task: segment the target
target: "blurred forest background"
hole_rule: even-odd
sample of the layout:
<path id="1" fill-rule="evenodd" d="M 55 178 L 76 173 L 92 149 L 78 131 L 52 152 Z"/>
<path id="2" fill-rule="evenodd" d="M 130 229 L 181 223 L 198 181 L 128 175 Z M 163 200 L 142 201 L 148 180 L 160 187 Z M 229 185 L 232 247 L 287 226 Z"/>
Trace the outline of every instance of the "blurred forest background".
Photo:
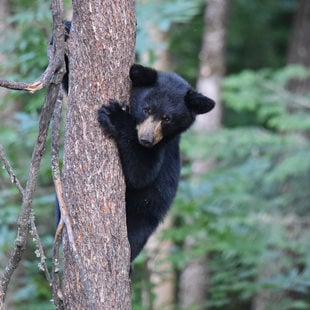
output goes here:
<path id="1" fill-rule="evenodd" d="M 217 109 L 206 117 L 199 118 L 194 129 L 183 135 L 182 146 L 183 167 L 181 184 L 169 218 L 134 264 L 133 273 L 133 310 L 174 309 L 261 310 L 310 309 L 310 71 L 310 0 L 192 0 L 140 0 L 136 3 L 138 24 L 137 39 L 137 62 L 179 73 L 194 86 L 218 102 Z M 46 49 L 52 29 L 49 1 L 0 0 L 0 70 L 2 78 L 23 81 L 32 81 L 39 77 L 47 65 Z M 38 113 L 43 102 L 44 90 L 32 95 L 0 89 L 0 139 L 20 180 L 25 182 L 37 128 Z M 28 251 L 11 284 L 8 298 L 11 309 L 53 309 L 50 289 L 39 268 L 33 243 L 33 251 Z M 53 206 L 55 198 L 51 174 L 49 149 L 42 165 L 33 207 L 36 220 L 48 257 L 52 256 L 53 235 L 55 227 Z M 9 249 L 14 241 L 20 198 L 16 189 L 10 182 L 5 170 L 0 169 L 0 269 L 5 266 Z M 70 8 L 67 2 L 68 19 L 70 19 Z"/>

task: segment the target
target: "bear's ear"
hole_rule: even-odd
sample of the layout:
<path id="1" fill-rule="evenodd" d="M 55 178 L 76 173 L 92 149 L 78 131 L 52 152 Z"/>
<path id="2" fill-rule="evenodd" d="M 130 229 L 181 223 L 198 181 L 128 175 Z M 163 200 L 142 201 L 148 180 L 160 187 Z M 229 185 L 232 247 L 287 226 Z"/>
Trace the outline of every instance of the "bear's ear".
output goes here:
<path id="1" fill-rule="evenodd" d="M 158 74 L 157 75 L 157 71 L 151 68 L 142 66 L 142 65 L 135 64 L 130 68 L 130 72 L 129 75 L 131 80 L 134 87 L 145 87 L 154 85 L 156 83 Z"/>
<path id="2" fill-rule="evenodd" d="M 215 102 L 211 99 L 193 90 L 189 90 L 186 95 L 185 98 L 185 103 L 187 106 L 193 113 L 198 114 L 202 114 L 206 113 L 210 111 L 214 108 L 215 104 Z"/>

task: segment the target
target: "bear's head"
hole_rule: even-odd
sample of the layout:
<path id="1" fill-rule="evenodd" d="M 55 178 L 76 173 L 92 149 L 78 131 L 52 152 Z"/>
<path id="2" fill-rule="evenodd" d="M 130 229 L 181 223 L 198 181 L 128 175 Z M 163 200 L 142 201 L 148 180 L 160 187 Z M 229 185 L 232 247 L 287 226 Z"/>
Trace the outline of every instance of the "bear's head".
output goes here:
<path id="1" fill-rule="evenodd" d="M 189 128 L 195 119 L 196 115 L 206 113 L 212 110 L 216 103 L 209 98 L 198 93 L 192 89 L 188 83 L 175 73 L 158 71 L 150 68 L 139 65 L 133 65 L 130 70 L 130 78 L 132 82 L 131 101 L 131 109 L 137 124 L 137 133 L 140 144 L 146 147 L 153 147 L 163 140 L 172 138 Z"/>

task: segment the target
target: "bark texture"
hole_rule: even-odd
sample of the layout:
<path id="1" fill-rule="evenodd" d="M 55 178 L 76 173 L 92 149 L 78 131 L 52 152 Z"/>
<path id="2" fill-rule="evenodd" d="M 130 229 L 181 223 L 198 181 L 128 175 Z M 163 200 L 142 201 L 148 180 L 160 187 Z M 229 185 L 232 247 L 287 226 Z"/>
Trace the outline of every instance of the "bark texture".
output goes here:
<path id="1" fill-rule="evenodd" d="M 129 270 L 130 263 L 129 244 L 127 240 L 125 210 L 125 187 L 118 155 L 115 144 L 104 136 L 97 120 L 97 111 L 104 104 L 108 104 L 110 98 L 129 103 L 129 93 L 130 85 L 128 76 L 130 65 L 134 62 L 135 20 L 133 0 L 108 0 L 104 1 L 94 0 L 88 1 L 74 0 L 72 26 L 69 44 L 69 56 L 70 66 L 68 108 L 66 119 L 66 126 L 63 171 L 63 184 L 65 200 L 70 216 L 77 253 L 72 252 L 72 243 L 64 232 L 64 299 L 65 309 L 131 309 Z"/>

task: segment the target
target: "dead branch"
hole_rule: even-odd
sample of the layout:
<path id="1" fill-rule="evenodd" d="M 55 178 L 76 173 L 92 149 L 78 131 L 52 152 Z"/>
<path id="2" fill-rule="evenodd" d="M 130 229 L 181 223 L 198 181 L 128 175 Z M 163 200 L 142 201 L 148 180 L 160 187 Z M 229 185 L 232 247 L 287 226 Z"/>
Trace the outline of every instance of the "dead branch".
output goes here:
<path id="1" fill-rule="evenodd" d="M 44 153 L 46 141 L 49 125 L 60 88 L 60 84 L 64 73 L 64 45 L 64 33 L 62 15 L 63 17 L 63 1 L 55 0 L 52 2 L 53 28 L 54 44 L 49 46 L 48 55 L 49 59 L 49 63 L 48 67 L 39 79 L 32 83 L 20 83 L 16 82 L 0 81 L 0 85 L 8 88 L 28 91 L 33 92 L 38 90 L 49 84 L 44 103 L 41 113 L 39 123 L 39 131 L 33 152 L 26 186 L 24 190 L 22 188 L 16 177 L 11 169 L 7 169 L 13 183 L 16 183 L 18 188 L 23 194 L 23 201 L 17 224 L 18 224 L 18 229 L 14 247 L 11 252 L 9 260 L 0 280 L 0 308 L 4 307 L 4 302 L 7 291 L 7 288 L 12 276 L 20 261 L 25 250 L 28 232 L 28 226 L 32 221 L 32 212 L 31 205 L 41 160 Z M 39 237 L 33 225 L 32 230 L 37 241 Z M 44 260 L 43 248 L 39 249 L 41 257 Z M 50 283 L 50 277 L 46 268 L 46 272 Z M 2 156 L 5 153 L 1 152 Z"/>
<path id="2" fill-rule="evenodd" d="M 16 185 L 17 188 L 22 195 L 23 195 L 23 191 L 24 191 L 22 186 L 20 182 L 14 173 L 12 168 L 10 164 L 4 151 L 4 149 L 2 145 L 0 143 L 0 157 L 4 165 L 4 167 L 8 173 L 11 180 L 11 183 Z"/>
<path id="3" fill-rule="evenodd" d="M 49 284 L 49 286 L 52 286 L 52 281 L 46 262 L 46 258 L 43 246 L 42 245 L 39 234 L 37 230 L 37 228 L 35 224 L 35 218 L 32 211 L 30 218 L 30 220 L 31 228 L 30 233 L 32 236 L 37 249 L 35 253 L 36 253 L 36 256 L 40 259 L 39 268 L 39 269 L 43 271 L 47 280 Z"/>
<path id="4" fill-rule="evenodd" d="M 18 229 L 14 247 L 12 250 L 8 263 L 0 280 L 0 309 L 3 307 L 8 285 L 15 270 L 19 264 L 25 251 L 29 224 L 31 224 L 31 232 L 37 246 L 39 255 L 41 260 L 40 265 L 44 269 L 47 280 L 53 287 L 53 297 L 57 309 L 64 309 L 62 294 L 59 275 L 59 248 L 63 229 L 65 224 L 69 242 L 72 250 L 74 259 L 78 267 L 81 281 L 87 296 L 90 309 L 94 309 L 94 303 L 90 298 L 91 294 L 89 282 L 79 257 L 74 239 L 71 225 L 63 195 L 60 177 L 59 162 L 59 129 L 61 109 L 61 97 L 58 101 L 54 116 L 55 126 L 53 130 L 52 163 L 53 178 L 61 212 L 61 220 L 56 233 L 53 257 L 53 279 L 52 281 L 46 265 L 44 252 L 40 240 L 39 235 L 35 226 L 31 205 L 41 160 L 44 153 L 48 130 L 57 99 L 60 93 L 60 84 L 62 80 L 64 72 L 64 54 L 65 48 L 64 44 L 63 9 L 63 1 L 55 0 L 52 3 L 53 27 L 53 44 L 48 45 L 48 56 L 49 62 L 48 66 L 40 78 L 33 82 L 28 83 L 11 81 L 4 80 L 0 80 L 0 86 L 11 89 L 28 91 L 32 93 L 37 91 L 48 85 L 45 101 L 40 115 L 38 136 L 34 148 L 30 166 L 28 179 L 24 190 L 13 172 L 2 148 L 0 150 L 1 157 L 12 181 L 23 195 L 23 200 L 21 209 L 18 220 Z"/>
<path id="5" fill-rule="evenodd" d="M 46 262 L 46 258 L 42 244 L 40 240 L 38 232 L 35 223 L 34 216 L 32 215 L 30 219 L 31 225 L 31 233 L 34 239 L 37 249 L 38 252 L 36 252 L 38 257 L 40 257 L 40 267 L 44 272 L 47 280 L 50 285 L 51 285 L 51 279 L 47 266 Z M 23 197 L 24 190 L 19 180 L 16 176 L 9 162 L 5 153 L 2 145 L 0 145 L 0 157 L 3 163 L 5 168 L 9 175 L 12 183 L 14 183 L 19 191 L 22 195 Z"/>
<path id="6" fill-rule="evenodd" d="M 52 77 L 55 70 L 53 66 L 51 66 L 55 63 L 53 62 L 49 64 L 44 73 L 39 79 L 33 82 L 28 83 L 11 81 L 4 80 L 0 79 L 0 86 L 6 88 L 16 90 L 21 90 L 28 91 L 31 93 L 33 93 L 45 87 L 50 81 Z"/>
<path id="7" fill-rule="evenodd" d="M 64 38 L 63 15 L 63 1 L 55 0 L 52 3 L 51 7 L 53 18 L 53 32 L 54 44 L 48 47 L 48 53 L 49 63 L 47 67 L 41 77 L 34 81 L 29 83 L 12 81 L 4 80 L 0 79 L 0 87 L 16 90 L 20 90 L 29 91 L 31 94 L 43 88 L 48 85 L 55 76 L 55 73 L 63 68 L 64 58 Z"/>
<path id="8" fill-rule="evenodd" d="M 18 220 L 18 229 L 15 244 L 10 256 L 9 261 L 5 269 L 1 280 L 0 295 L 4 303 L 7 288 L 13 273 L 17 267 L 25 250 L 28 231 L 28 224 L 31 223 L 31 210 L 32 198 L 34 193 L 36 182 L 41 160 L 44 153 L 45 145 L 50 121 L 57 95 L 60 85 L 50 84 L 47 93 L 45 103 L 42 110 L 39 123 L 39 131 L 32 157 L 27 183 L 23 193 L 23 200 L 21 209 Z"/>
<path id="9" fill-rule="evenodd" d="M 58 97 L 55 108 L 53 113 L 52 124 L 52 141 L 51 158 L 52 172 L 55 189 L 59 196 L 62 191 L 60 178 L 59 157 L 59 140 L 60 128 L 62 105 L 62 93 L 60 90 Z M 61 238 L 64 226 L 63 218 L 62 215 L 57 228 L 54 240 L 52 267 L 53 279 L 53 300 L 57 310 L 64 309 L 62 289 L 61 288 L 61 283 L 59 271 L 59 266 L 60 262 L 59 255 L 59 250 L 61 242 Z M 61 197 L 62 200 L 62 194 Z"/>
<path id="10" fill-rule="evenodd" d="M 61 242 L 61 238 L 64 226 L 64 223 L 62 219 L 60 219 L 55 236 L 54 240 L 53 255 L 53 261 L 52 259 L 53 265 L 52 269 L 53 277 L 52 287 L 53 289 L 53 300 L 57 310 L 64 310 L 63 295 L 61 286 L 61 282 L 59 272 L 59 266 L 60 262 L 59 255 L 59 250 Z"/>

